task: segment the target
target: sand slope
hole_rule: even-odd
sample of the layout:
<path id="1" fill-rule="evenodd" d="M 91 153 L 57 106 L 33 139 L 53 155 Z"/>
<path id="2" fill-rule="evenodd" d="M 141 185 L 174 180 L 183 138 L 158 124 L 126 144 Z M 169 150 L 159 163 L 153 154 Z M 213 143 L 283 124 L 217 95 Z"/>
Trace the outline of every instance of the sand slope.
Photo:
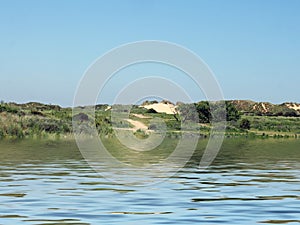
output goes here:
<path id="1" fill-rule="evenodd" d="M 166 103 L 157 103 L 153 104 L 145 105 L 143 107 L 148 109 L 152 109 L 151 108 L 155 110 L 155 111 L 159 113 L 174 114 L 176 113 L 176 106 L 172 104 L 168 103 L 164 104 Z"/>

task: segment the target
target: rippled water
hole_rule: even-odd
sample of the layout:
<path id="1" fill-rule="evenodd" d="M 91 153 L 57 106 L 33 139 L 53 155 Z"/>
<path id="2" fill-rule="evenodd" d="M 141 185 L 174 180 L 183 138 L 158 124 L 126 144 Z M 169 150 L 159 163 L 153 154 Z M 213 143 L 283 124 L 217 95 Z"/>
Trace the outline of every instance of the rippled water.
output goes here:
<path id="1" fill-rule="evenodd" d="M 300 224 L 300 140 L 246 140 L 226 140 L 220 153 L 210 168 L 202 172 L 198 168 L 201 150 L 206 143 L 199 144 L 199 149 L 185 168 L 172 177 L 158 184 L 150 186 L 135 186 L 119 185 L 107 180 L 92 170 L 82 158 L 80 153 L 73 142 L 38 141 L 4 142 L 0 144 L 1 163 L 0 168 L 0 224 L 6 225 L 23 224 L 257 224 Z"/>

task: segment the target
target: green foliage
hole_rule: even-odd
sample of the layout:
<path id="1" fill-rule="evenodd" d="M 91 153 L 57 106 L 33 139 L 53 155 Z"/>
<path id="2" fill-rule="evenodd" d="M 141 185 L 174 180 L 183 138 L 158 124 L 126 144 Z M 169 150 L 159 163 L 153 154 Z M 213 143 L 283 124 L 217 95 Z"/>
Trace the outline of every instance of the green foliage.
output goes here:
<path id="1" fill-rule="evenodd" d="M 273 113 L 270 114 L 273 116 L 278 116 L 291 117 L 295 117 L 299 116 L 296 110 L 288 108 L 284 108 L 282 107 L 280 108 Z"/>
<path id="2" fill-rule="evenodd" d="M 110 105 L 104 104 L 99 104 L 95 106 L 95 109 L 98 111 L 105 111 L 108 107 Z"/>
<path id="3" fill-rule="evenodd" d="M 240 114 L 238 110 L 236 108 L 230 101 L 227 101 L 225 102 L 226 106 L 226 120 L 229 121 L 238 121 L 240 118 Z"/>
<path id="4" fill-rule="evenodd" d="M 198 110 L 195 105 L 196 104 L 181 104 L 178 106 L 178 110 L 180 114 L 181 119 L 183 122 L 188 121 L 193 121 L 197 122 L 198 120 L 198 114 L 197 110 Z"/>
<path id="5" fill-rule="evenodd" d="M 143 114 L 147 113 L 148 109 L 144 108 L 145 107 L 140 107 L 136 105 L 133 105 L 130 111 L 132 113 L 139 114 Z"/>
<path id="6" fill-rule="evenodd" d="M 245 118 L 243 118 L 240 122 L 239 127 L 242 129 L 246 130 L 250 130 L 251 124 L 249 120 Z"/>
<path id="7" fill-rule="evenodd" d="M 6 136 L 5 135 L 2 129 L 0 129 L 0 139 L 2 139 Z"/>
<path id="8" fill-rule="evenodd" d="M 268 131 L 281 132 L 285 132 L 296 133 L 294 134 L 300 133 L 300 119 L 296 117 L 279 117 L 259 116 L 246 116 L 243 118 L 247 118 L 250 121 L 252 129 L 260 131 Z"/>
<path id="9" fill-rule="evenodd" d="M 198 114 L 200 124 L 201 123 L 208 123 L 212 121 L 212 115 L 214 119 L 214 121 L 222 121 L 225 116 L 224 114 L 226 113 L 226 119 L 228 121 L 235 121 L 239 120 L 240 116 L 240 114 L 236 108 L 231 102 L 227 101 L 226 101 L 224 105 L 224 102 L 220 102 L 210 103 L 207 101 L 202 101 L 195 104 L 196 111 Z M 196 115 L 195 114 L 194 110 L 192 110 L 191 104 L 181 104 L 179 108 L 180 113 L 184 116 L 185 120 L 186 118 L 194 120 Z M 226 110 L 226 112 L 224 110 L 224 106 L 225 106 Z M 213 111 L 213 115 L 212 114 Z"/>
<path id="10" fill-rule="evenodd" d="M 0 112 L 14 113 L 18 113 L 19 110 L 18 109 L 14 107 L 9 105 L 10 104 L 4 103 L 2 104 L 0 104 Z"/>
<path id="11" fill-rule="evenodd" d="M 211 125 L 212 117 L 216 119 L 225 117 L 224 106 L 224 102 L 226 107 L 226 117 L 227 121 L 226 135 L 232 137 L 240 135 L 244 135 L 248 137 L 257 135 L 262 138 L 273 136 L 280 138 L 291 136 L 298 138 L 300 133 L 300 117 L 295 117 L 295 110 L 290 109 L 277 106 L 272 108 L 273 112 L 277 116 L 243 116 L 240 120 L 240 113 L 236 108 L 232 101 L 220 102 L 211 102 L 204 101 L 192 104 L 178 104 L 178 110 L 179 114 L 174 114 L 158 113 L 154 110 L 148 109 L 134 105 L 126 105 L 128 106 L 116 105 L 112 110 L 117 110 L 121 116 L 113 121 L 111 119 L 111 110 L 105 111 L 108 105 L 97 105 L 94 117 L 88 114 L 88 119 L 84 116 L 79 118 L 78 122 L 83 133 L 89 134 L 93 125 L 94 119 L 98 135 L 113 136 L 113 126 L 121 128 L 128 128 L 133 126 L 122 117 L 130 113 L 129 118 L 142 122 L 152 130 L 160 130 L 163 128 L 151 123 L 151 119 L 157 117 L 165 122 L 168 134 L 172 137 L 178 136 L 187 129 L 195 130 L 199 131 L 201 135 L 208 136 L 211 129 Z M 0 138 L 10 137 L 14 138 L 35 137 L 45 137 L 52 134 L 59 138 L 63 134 L 67 134 L 72 132 L 72 108 L 63 108 L 53 105 L 46 105 L 38 103 L 18 104 L 1 102 L 0 107 Z M 139 130 L 134 133 L 140 138 L 146 138 L 148 134 L 144 130 Z M 146 115 L 141 118 L 132 114 Z M 264 104 L 269 109 L 273 106 Z M 182 129 L 182 124 L 186 125 Z M 251 128 L 251 131 L 245 131 Z"/>
<path id="12" fill-rule="evenodd" d="M 199 122 L 202 123 L 209 123 L 211 120 L 211 113 L 209 103 L 206 101 L 201 101 L 203 102 L 196 103 L 196 108 L 199 118 Z"/>
<path id="13" fill-rule="evenodd" d="M 102 111 L 98 110 L 100 111 L 96 111 L 95 120 L 97 132 L 101 135 L 108 135 L 113 133 L 112 124 L 112 122 L 110 118 L 110 112 L 106 111 Z"/>
<path id="14" fill-rule="evenodd" d="M 4 104 L 0 104 L 0 112 L 5 112 L 6 110 L 6 108 Z"/>
<path id="15" fill-rule="evenodd" d="M 244 100 L 236 100 L 232 101 L 229 101 L 236 106 L 239 111 L 245 115 L 262 116 L 276 116 L 295 117 L 299 117 L 300 113 L 296 110 L 288 107 L 287 105 L 288 103 L 278 104 L 280 105 L 273 104 L 266 102 L 256 102 Z M 289 103 L 292 104 L 294 103 Z"/>
<path id="16" fill-rule="evenodd" d="M 147 100 L 142 103 L 143 107 L 145 105 L 157 104 L 159 102 L 156 100 Z"/>
<path id="17" fill-rule="evenodd" d="M 133 107 L 132 105 L 126 105 L 116 104 L 112 106 L 112 110 L 115 112 L 120 113 L 125 113 L 123 112 L 129 113 L 130 111 Z"/>
<path id="18" fill-rule="evenodd" d="M 150 135 L 146 134 L 146 132 L 140 129 L 138 129 L 138 130 L 134 132 L 134 135 L 139 138 L 141 139 L 145 139 L 149 137 L 148 136 Z"/>
<path id="19" fill-rule="evenodd" d="M 168 130 L 174 131 L 175 130 L 181 130 L 181 123 L 180 121 L 172 120 L 166 120 L 165 122 Z"/>
<path id="20" fill-rule="evenodd" d="M 20 139 L 24 137 L 24 134 L 22 129 L 18 124 L 14 124 L 16 125 L 8 126 L 6 130 L 6 135 L 11 137 L 15 137 Z"/>

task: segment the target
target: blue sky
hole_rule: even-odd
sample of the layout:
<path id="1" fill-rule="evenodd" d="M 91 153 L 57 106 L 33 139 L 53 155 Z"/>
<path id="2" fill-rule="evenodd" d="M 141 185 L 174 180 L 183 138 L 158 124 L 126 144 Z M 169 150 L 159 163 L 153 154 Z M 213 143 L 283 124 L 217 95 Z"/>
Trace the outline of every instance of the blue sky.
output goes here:
<path id="1" fill-rule="evenodd" d="M 221 86 L 226 99 L 248 99 L 278 103 L 286 101 L 300 102 L 299 86 L 300 80 L 300 0 L 235 0 L 153 1 L 121 0 L 117 1 L 65 0 L 34 0 L 0 0 L 0 99 L 7 101 L 23 102 L 34 101 L 70 106 L 79 81 L 90 64 L 97 58 L 109 50 L 125 43 L 143 40 L 160 40 L 172 42 L 182 45 L 198 54 L 212 69 Z M 192 98 L 196 101 L 204 98 L 196 93 L 192 93 Z M 109 93 L 99 101 L 110 102 Z"/>

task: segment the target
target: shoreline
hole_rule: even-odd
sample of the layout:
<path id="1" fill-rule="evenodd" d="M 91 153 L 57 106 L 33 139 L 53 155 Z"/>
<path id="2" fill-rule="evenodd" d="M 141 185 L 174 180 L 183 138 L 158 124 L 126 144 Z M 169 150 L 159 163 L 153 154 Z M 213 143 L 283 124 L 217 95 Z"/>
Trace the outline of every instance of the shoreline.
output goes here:
<path id="1" fill-rule="evenodd" d="M 141 105 L 131 107 L 130 112 L 126 111 L 128 109 L 118 106 L 116 109 L 110 108 L 106 105 L 99 105 L 95 106 L 95 115 L 91 116 L 81 112 L 77 114 L 73 115 L 72 108 L 62 108 L 56 105 L 47 105 L 40 103 L 17 104 L 15 103 L 0 103 L 0 140 L 5 139 L 24 139 L 28 138 L 39 139 L 43 138 L 56 139 L 73 139 L 73 124 L 76 123 L 80 133 L 88 136 L 91 129 L 96 127 L 97 134 L 106 138 L 114 136 L 114 129 L 124 130 L 124 132 L 133 132 L 136 137 L 143 139 L 156 132 L 166 132 L 166 137 L 178 138 L 183 131 L 182 124 L 187 123 L 190 131 L 193 131 L 202 138 L 207 139 L 211 132 L 211 114 L 208 102 L 204 101 L 192 104 L 179 103 L 175 105 L 167 101 L 158 102 L 146 102 Z M 289 138 L 298 139 L 300 136 L 300 117 L 296 116 L 281 116 L 284 115 L 293 115 L 299 112 L 287 107 L 295 107 L 295 104 L 277 105 L 263 104 L 264 107 L 259 108 L 260 103 L 236 100 L 225 102 L 226 107 L 227 119 L 225 138 L 234 138 L 238 137 L 255 138 Z M 257 110 L 261 110 L 252 115 L 249 111 L 253 105 Z M 189 110 L 191 106 L 197 109 L 197 114 L 191 114 Z M 112 110 L 118 110 L 118 118 L 113 118 Z M 199 117 L 199 121 L 195 123 L 195 116 Z M 158 112 L 154 109 L 161 110 L 163 112 Z M 159 123 L 152 121 L 158 119 Z M 274 114 L 279 114 L 276 116 L 271 116 Z M 260 114 L 264 112 L 268 114 Z"/>

